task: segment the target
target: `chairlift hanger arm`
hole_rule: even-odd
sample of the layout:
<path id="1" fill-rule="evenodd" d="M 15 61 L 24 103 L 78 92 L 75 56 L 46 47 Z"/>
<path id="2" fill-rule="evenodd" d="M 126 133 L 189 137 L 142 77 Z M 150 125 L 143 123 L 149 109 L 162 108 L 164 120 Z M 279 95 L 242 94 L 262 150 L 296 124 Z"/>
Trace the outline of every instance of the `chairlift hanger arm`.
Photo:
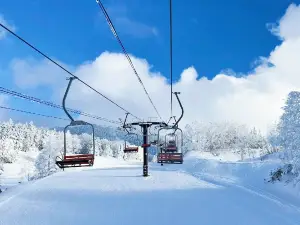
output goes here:
<path id="1" fill-rule="evenodd" d="M 130 134 L 129 130 L 126 128 L 133 128 L 127 124 L 126 123 L 129 113 L 126 113 L 126 115 L 125 119 L 123 123 L 123 127 L 126 131 L 129 135 Z"/>
<path id="2" fill-rule="evenodd" d="M 172 116 L 168 119 L 170 120 L 166 123 L 169 124 L 172 118 L 173 118 L 176 124 L 177 120 L 176 122 L 176 116 Z"/>
<path id="3" fill-rule="evenodd" d="M 174 92 L 174 94 L 175 94 L 179 104 L 182 112 L 181 111 L 181 116 L 180 117 L 176 122 L 174 125 L 174 127 L 177 127 L 179 122 L 182 118 L 184 113 L 184 110 L 180 100 L 178 96 L 179 93 L 180 95 L 180 92 Z"/>
<path id="4" fill-rule="evenodd" d="M 177 126 L 175 125 L 177 121 L 176 118 L 176 116 L 171 116 L 168 122 L 168 126 L 175 126 L 173 127 Z M 172 118 L 173 118 L 175 122 L 174 125 L 169 125 L 170 122 Z"/>
<path id="5" fill-rule="evenodd" d="M 175 123 L 176 123 L 177 119 L 176 121 L 176 116 L 173 116 Z"/>
<path id="6" fill-rule="evenodd" d="M 126 124 L 127 118 L 129 113 L 126 113 L 126 115 L 125 119 L 123 123 L 123 128 L 127 127 L 126 126 Z"/>
<path id="7" fill-rule="evenodd" d="M 70 81 L 69 82 L 63 98 L 63 103 L 62 101 L 63 105 L 62 103 L 63 107 L 63 109 L 66 114 L 70 119 L 73 123 L 74 120 L 73 117 L 70 115 L 66 108 L 65 104 L 67 96 L 69 92 L 69 90 L 74 79 L 77 79 L 77 77 L 70 77 L 66 79 Z"/>

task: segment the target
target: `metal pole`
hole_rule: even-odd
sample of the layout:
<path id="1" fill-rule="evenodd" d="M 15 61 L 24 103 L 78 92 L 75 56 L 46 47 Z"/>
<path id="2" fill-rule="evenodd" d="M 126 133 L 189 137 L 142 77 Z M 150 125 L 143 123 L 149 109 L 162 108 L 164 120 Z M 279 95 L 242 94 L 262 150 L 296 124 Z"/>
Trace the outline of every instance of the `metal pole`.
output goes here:
<path id="1" fill-rule="evenodd" d="M 142 124 L 143 134 L 143 145 L 144 143 L 143 152 L 143 176 L 146 177 L 148 176 L 148 145 L 147 147 L 148 143 L 148 124 Z"/>

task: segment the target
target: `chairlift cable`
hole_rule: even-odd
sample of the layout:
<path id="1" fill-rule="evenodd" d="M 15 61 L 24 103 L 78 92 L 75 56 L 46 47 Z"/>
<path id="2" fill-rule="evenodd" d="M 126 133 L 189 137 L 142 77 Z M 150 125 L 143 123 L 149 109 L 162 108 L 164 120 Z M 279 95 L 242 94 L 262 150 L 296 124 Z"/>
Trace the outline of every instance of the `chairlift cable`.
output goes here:
<path id="1" fill-rule="evenodd" d="M 28 111 L 18 109 L 2 106 L 0 106 L 1 109 L 12 110 L 10 111 L 15 111 L 28 114 L 36 115 L 44 117 L 52 118 L 61 120 L 65 120 L 70 121 L 66 118 L 64 118 L 53 116 L 41 114 Z"/>
<path id="2" fill-rule="evenodd" d="M 169 0 L 169 12 L 170 20 L 169 18 L 170 26 L 170 75 L 171 91 L 170 95 L 171 99 L 171 118 L 173 115 L 173 104 L 172 106 L 173 98 L 173 53 L 172 38 L 173 34 L 172 33 L 172 0 Z"/>
<path id="3" fill-rule="evenodd" d="M 7 89 L 8 88 L 0 87 L 0 93 L 13 96 L 35 102 L 41 104 L 47 105 L 47 106 L 55 108 L 62 109 L 62 106 L 56 104 L 51 102 L 47 101 L 34 97 L 23 94 L 22 93 Z M 81 115 L 95 119 L 99 120 L 103 120 L 103 121 L 116 124 L 120 124 L 120 122 L 108 119 L 94 115 L 89 114 L 78 110 L 68 108 L 69 111 L 73 113 Z"/>
<path id="4" fill-rule="evenodd" d="M 6 26 L 0 22 L 0 26 L 13 35 L 34 50 L 46 58 L 64 71 L 73 77 L 77 78 L 78 82 L 79 81 L 97 93 L 124 111 L 130 114 L 134 117 L 140 120 L 141 119 L 137 117 L 131 113 L 115 102 L 97 90 L 84 81 L 79 78 L 72 73 L 64 67 L 58 63 L 42 52 L 24 39 L 18 35 Z"/>
<path id="5" fill-rule="evenodd" d="M 116 30 L 106 10 L 104 6 L 100 0 L 96 0 L 105 17 L 110 28 L 113 34 L 122 48 L 123 52 L 127 59 L 137 78 L 139 82 L 142 86 L 149 100 L 156 112 L 160 119 L 163 121 L 163 120 L 158 111 L 152 100 L 143 83 L 132 62 L 132 61 L 120 39 Z"/>

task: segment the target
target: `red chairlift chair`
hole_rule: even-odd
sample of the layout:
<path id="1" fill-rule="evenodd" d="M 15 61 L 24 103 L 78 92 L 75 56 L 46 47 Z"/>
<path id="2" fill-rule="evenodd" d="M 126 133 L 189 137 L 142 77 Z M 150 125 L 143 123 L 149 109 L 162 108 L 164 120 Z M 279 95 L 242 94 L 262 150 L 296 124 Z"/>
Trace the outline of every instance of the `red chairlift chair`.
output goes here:
<path id="1" fill-rule="evenodd" d="M 126 153 L 137 153 L 139 149 L 139 147 L 137 146 L 127 146 L 126 143 L 126 139 L 125 142 L 125 146 L 123 152 Z M 129 133 L 125 135 L 129 136 L 132 135 L 133 135 L 137 137 L 136 140 L 138 140 L 138 135 L 135 133 Z"/>
<path id="2" fill-rule="evenodd" d="M 63 108 L 65 112 L 72 122 L 64 128 L 64 149 L 63 156 L 61 157 L 57 156 L 56 159 L 56 165 L 60 168 L 65 169 L 63 168 L 76 167 L 83 167 L 92 166 L 94 165 L 95 153 L 95 143 L 94 130 L 94 126 L 91 124 L 84 121 L 75 121 L 65 108 L 65 101 L 70 88 L 72 81 L 77 78 L 75 77 L 71 77 L 67 88 L 63 99 Z M 66 133 L 68 127 L 73 126 L 81 126 L 83 125 L 87 125 L 91 127 L 92 129 L 92 139 L 93 153 L 91 154 L 85 154 L 67 155 Z"/>
<path id="3" fill-rule="evenodd" d="M 169 164 L 178 163 L 182 164 L 183 162 L 183 155 L 181 151 L 182 151 L 183 143 L 182 139 L 183 135 L 182 131 L 180 128 L 176 128 L 169 126 L 171 127 L 164 127 L 158 130 L 158 141 L 159 139 L 159 135 L 160 131 L 165 129 L 168 130 L 175 130 L 172 133 L 165 135 L 165 143 L 159 145 L 160 151 L 157 155 L 157 163 L 160 163 L 162 166 L 164 162 L 165 163 Z M 181 133 L 181 140 L 180 145 L 177 144 L 179 144 L 177 135 L 175 134 L 178 129 Z M 180 151 L 179 153 L 178 147 L 179 146 L 180 146 Z M 172 137 L 169 140 L 168 137 Z"/>

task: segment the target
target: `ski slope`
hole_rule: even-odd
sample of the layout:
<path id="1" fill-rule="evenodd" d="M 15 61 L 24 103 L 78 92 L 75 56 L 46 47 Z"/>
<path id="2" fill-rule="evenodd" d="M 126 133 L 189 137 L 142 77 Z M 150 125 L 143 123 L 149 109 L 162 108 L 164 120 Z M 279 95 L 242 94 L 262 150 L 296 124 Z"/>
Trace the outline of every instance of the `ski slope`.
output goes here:
<path id="1" fill-rule="evenodd" d="M 192 154 L 185 159 L 185 165 L 166 165 L 162 167 L 156 164 L 150 164 L 150 176 L 145 178 L 141 176 L 143 167 L 138 163 L 127 163 L 112 159 L 99 158 L 94 169 L 77 169 L 60 172 L 46 178 L 18 186 L 5 192 L 0 195 L 0 225 L 54 225 L 61 224 L 70 225 L 95 224 L 116 225 L 135 225 L 139 224 L 148 225 L 191 225 L 195 224 L 216 225 L 226 224 L 247 225 L 293 225 L 300 224 L 300 200 L 290 193 L 280 192 L 275 185 L 265 185 L 261 179 L 263 171 L 267 172 L 268 165 L 259 165 L 258 161 L 254 166 L 249 163 L 220 162 L 209 159 L 202 159 Z"/>

